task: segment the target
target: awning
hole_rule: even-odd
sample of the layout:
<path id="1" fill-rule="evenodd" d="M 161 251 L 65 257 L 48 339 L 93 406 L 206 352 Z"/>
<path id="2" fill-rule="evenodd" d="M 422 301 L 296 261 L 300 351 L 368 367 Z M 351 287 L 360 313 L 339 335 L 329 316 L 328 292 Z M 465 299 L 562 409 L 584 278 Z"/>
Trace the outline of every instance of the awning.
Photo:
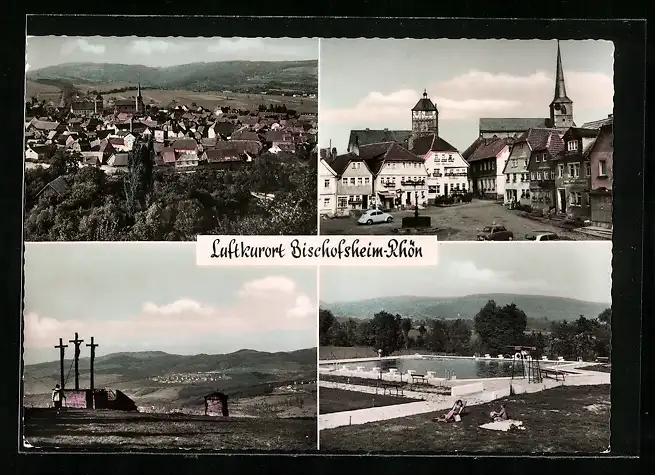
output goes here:
<path id="1" fill-rule="evenodd" d="M 378 192 L 378 195 L 384 198 L 393 199 L 396 197 L 395 193 L 385 192 Z"/>

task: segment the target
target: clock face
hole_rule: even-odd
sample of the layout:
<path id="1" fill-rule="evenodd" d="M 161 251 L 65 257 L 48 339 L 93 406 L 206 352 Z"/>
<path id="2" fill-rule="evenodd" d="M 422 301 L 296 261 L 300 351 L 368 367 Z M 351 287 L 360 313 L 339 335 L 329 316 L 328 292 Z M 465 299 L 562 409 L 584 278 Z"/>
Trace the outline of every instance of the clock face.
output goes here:
<path id="1" fill-rule="evenodd" d="M 558 103 L 554 105 L 554 109 L 559 111 L 561 109 L 561 105 Z"/>

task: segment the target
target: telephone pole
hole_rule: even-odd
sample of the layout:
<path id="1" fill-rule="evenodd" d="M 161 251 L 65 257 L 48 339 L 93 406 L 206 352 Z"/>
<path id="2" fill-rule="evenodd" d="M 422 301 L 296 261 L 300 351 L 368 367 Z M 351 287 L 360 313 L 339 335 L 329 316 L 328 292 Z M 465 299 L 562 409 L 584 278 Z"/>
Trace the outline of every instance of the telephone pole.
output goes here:
<path id="1" fill-rule="evenodd" d="M 59 337 L 59 345 L 54 346 L 60 350 L 60 386 L 63 392 L 65 382 L 64 371 L 64 362 L 65 348 L 69 347 L 68 346 L 63 344 L 63 339 Z"/>
<path id="2" fill-rule="evenodd" d="M 79 390 L 79 366 L 80 348 L 80 344 L 85 340 L 79 339 L 77 331 L 74 340 L 69 340 L 69 342 L 74 344 L 75 346 L 74 364 L 75 370 L 75 390 Z"/>
<path id="3" fill-rule="evenodd" d="M 89 344 L 86 344 L 87 347 L 90 347 L 90 389 L 93 395 L 95 387 L 94 384 L 94 366 L 95 352 L 95 348 L 99 346 L 98 344 L 94 343 L 94 337 L 92 336 Z"/>

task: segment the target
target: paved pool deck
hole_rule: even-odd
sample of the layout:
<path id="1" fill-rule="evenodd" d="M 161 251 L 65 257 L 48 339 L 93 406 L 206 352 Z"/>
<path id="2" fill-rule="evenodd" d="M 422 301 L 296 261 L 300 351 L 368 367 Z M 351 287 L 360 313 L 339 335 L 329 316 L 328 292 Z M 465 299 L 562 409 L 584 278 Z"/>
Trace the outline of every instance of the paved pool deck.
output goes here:
<path id="1" fill-rule="evenodd" d="M 563 382 L 545 378 L 541 383 L 530 383 L 525 380 L 506 378 L 491 378 L 471 380 L 456 380 L 446 381 L 442 378 L 432 378 L 427 382 L 432 385 L 446 385 L 451 387 L 482 382 L 483 391 L 459 396 L 438 395 L 427 391 L 410 389 L 403 392 L 405 397 L 413 399 L 424 399 L 424 401 L 319 415 L 319 430 L 329 429 L 347 425 L 355 425 L 405 417 L 420 414 L 450 409 L 456 399 L 461 398 L 467 400 L 467 406 L 474 406 L 509 396 L 513 392 L 517 394 L 538 392 L 561 386 L 574 386 L 610 384 L 611 378 L 610 373 L 578 370 L 577 366 L 587 366 L 589 362 L 574 362 L 566 365 L 566 370 L 571 371 Z M 374 394 L 376 390 L 375 386 L 356 385 L 319 380 L 319 386 Z M 380 373 L 354 370 L 330 370 L 321 367 L 319 372 L 343 376 L 376 379 Z M 401 381 L 401 375 L 406 383 L 408 375 L 382 373 L 382 380 Z M 564 365 L 557 365 L 557 369 L 563 369 Z M 319 413 L 320 411 L 320 388 L 319 389 Z"/>

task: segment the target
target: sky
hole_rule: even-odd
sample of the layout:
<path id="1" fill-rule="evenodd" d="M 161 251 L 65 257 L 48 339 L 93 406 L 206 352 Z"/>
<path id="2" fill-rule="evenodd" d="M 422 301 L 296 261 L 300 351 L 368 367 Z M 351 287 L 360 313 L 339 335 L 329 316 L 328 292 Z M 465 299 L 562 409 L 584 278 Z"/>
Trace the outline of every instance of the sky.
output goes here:
<path id="1" fill-rule="evenodd" d="M 218 38 L 150 37 L 103 37 L 27 36 L 26 58 L 30 70 L 66 63 L 81 62 L 136 64 L 154 67 L 161 67 L 200 62 L 211 62 L 236 60 L 263 61 L 302 60 L 318 60 L 318 40 L 305 38 Z"/>
<path id="2" fill-rule="evenodd" d="M 176 354 L 223 354 L 246 348 L 262 351 L 289 351 L 316 346 L 317 295 L 316 268 L 272 268 L 196 267 L 195 243 L 109 243 L 26 243 L 25 258 L 24 327 L 24 359 L 27 364 L 57 360 L 59 351 L 54 348 L 60 337 L 67 341 L 77 332 L 88 342 L 94 335 L 98 356 L 120 351 L 163 351 Z"/>
<path id="3" fill-rule="evenodd" d="M 439 261 L 436 267 L 399 267 L 389 271 L 382 271 L 378 268 L 365 268 L 325 267 L 320 270 L 320 301 L 328 303 L 397 296 L 413 296 L 443 298 L 456 297 L 475 294 L 506 293 L 562 297 L 609 304 L 611 300 L 611 269 L 612 251 L 610 242 L 590 241 L 583 244 L 578 242 L 564 242 L 544 244 L 524 243 L 481 243 L 461 242 L 439 243 Z"/>
<path id="4" fill-rule="evenodd" d="M 557 41 L 532 40 L 328 39 L 320 41 L 319 116 L 319 135 L 320 147 L 336 146 L 338 153 L 345 153 L 350 129 L 411 129 L 411 109 L 426 91 L 439 110 L 439 135 L 463 152 L 478 136 L 479 117 L 549 117 L 549 105 L 553 98 Z M 573 102 L 574 120 L 579 126 L 586 122 L 604 118 L 613 111 L 613 43 L 607 40 L 560 41 L 567 94 Z"/>

